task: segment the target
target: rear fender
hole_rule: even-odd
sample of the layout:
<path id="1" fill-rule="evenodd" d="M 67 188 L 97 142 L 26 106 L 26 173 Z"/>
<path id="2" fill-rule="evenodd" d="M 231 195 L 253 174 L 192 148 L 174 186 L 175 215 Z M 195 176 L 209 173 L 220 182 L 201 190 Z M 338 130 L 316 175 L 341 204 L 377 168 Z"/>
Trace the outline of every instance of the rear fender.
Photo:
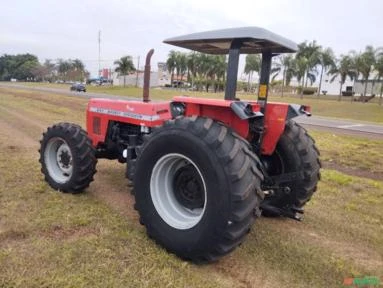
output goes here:
<path id="1" fill-rule="evenodd" d="M 286 122 L 291 119 L 302 115 L 311 116 L 310 107 L 296 104 L 276 103 L 268 102 L 267 104 L 265 116 L 264 120 L 265 130 L 263 137 L 261 149 L 261 154 L 266 155 L 271 155 L 274 151 L 277 144 L 280 138 L 284 131 Z"/>
<path id="2" fill-rule="evenodd" d="M 259 112 L 260 108 L 258 104 L 234 100 L 209 99 L 181 96 L 173 97 L 174 102 L 172 102 L 171 107 L 172 113 L 174 118 L 181 115 L 190 117 L 193 116 L 198 116 L 207 117 L 223 123 L 227 126 L 232 128 L 239 135 L 246 139 L 249 137 L 249 119 L 258 117 L 263 118 L 263 113 Z"/>
<path id="3" fill-rule="evenodd" d="M 198 116 L 207 117 L 212 119 L 223 123 L 227 126 L 230 127 L 243 138 L 247 138 L 249 135 L 249 121 L 246 119 L 241 119 L 234 113 L 230 107 L 215 106 L 190 103 L 186 103 L 185 116 Z"/>

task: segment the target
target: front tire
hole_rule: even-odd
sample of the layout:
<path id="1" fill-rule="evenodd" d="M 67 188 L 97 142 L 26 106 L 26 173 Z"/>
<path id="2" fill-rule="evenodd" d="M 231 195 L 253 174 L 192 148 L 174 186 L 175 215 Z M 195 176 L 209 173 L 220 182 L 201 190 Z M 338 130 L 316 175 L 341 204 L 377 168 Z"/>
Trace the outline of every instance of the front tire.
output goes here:
<path id="1" fill-rule="evenodd" d="M 165 248 L 182 258 L 196 262 L 208 262 L 213 261 L 235 249 L 244 239 L 259 211 L 259 206 L 262 194 L 260 186 L 263 177 L 254 160 L 255 155 L 251 152 L 247 143 L 225 126 L 207 118 L 196 117 L 192 118 L 181 118 L 169 121 L 153 131 L 144 142 L 143 146 L 139 153 L 134 181 L 136 203 L 136 207 L 140 215 L 140 220 L 146 227 L 148 235 Z"/>
<path id="2" fill-rule="evenodd" d="M 96 166 L 97 160 L 95 156 L 95 150 L 87 134 L 79 125 L 68 123 L 60 123 L 48 128 L 40 142 L 41 146 L 39 150 L 40 156 L 41 170 L 45 177 L 46 182 L 54 189 L 64 192 L 80 193 L 94 180 L 93 177 L 96 172 Z"/>

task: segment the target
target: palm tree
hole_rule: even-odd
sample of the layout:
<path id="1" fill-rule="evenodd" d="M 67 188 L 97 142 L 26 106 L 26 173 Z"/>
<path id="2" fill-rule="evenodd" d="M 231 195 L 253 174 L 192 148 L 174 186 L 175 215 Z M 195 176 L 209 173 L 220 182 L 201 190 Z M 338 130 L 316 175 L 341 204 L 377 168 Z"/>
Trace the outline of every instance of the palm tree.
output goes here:
<path id="1" fill-rule="evenodd" d="M 188 66 L 191 72 L 192 76 L 193 85 L 195 85 L 198 91 L 202 89 L 203 84 L 203 80 L 205 76 L 206 65 L 207 59 L 207 55 L 202 53 L 197 53 L 193 52 L 188 61 Z"/>
<path id="2" fill-rule="evenodd" d="M 376 78 L 379 82 L 382 78 L 383 80 L 383 52 L 379 54 L 378 55 L 375 65 L 375 68 L 377 72 Z M 383 87 L 383 83 L 381 83 L 380 88 L 380 92 L 379 105 L 382 105 L 382 101 Z"/>
<path id="3" fill-rule="evenodd" d="M 306 58 L 306 61 L 301 61 L 301 64 L 305 63 L 306 65 L 304 76 L 306 79 L 302 81 L 305 83 L 305 87 L 307 87 L 307 83 L 309 79 L 311 83 L 315 82 L 316 77 L 314 76 L 317 74 L 316 67 L 320 62 L 320 54 L 321 46 L 317 45 L 316 41 L 315 40 L 307 44 L 307 41 L 304 42 L 298 45 L 298 51 L 296 55 L 296 58 L 302 58 L 302 57 Z M 303 89 L 303 84 L 302 87 Z"/>
<path id="4" fill-rule="evenodd" d="M 59 74 L 62 78 L 62 79 L 66 81 L 68 77 L 67 78 L 68 73 L 72 68 L 72 62 L 73 61 L 69 60 L 58 59 L 58 64 L 57 70 Z"/>
<path id="5" fill-rule="evenodd" d="M 185 53 L 180 52 L 176 52 L 175 60 L 175 66 L 177 77 L 177 86 L 179 86 L 180 81 L 179 77 L 181 74 L 181 81 L 187 70 L 187 57 Z"/>
<path id="6" fill-rule="evenodd" d="M 250 79 L 252 78 L 252 74 L 255 72 L 259 72 L 261 68 L 261 56 L 258 54 L 250 54 L 246 56 L 246 62 L 244 70 L 245 74 L 249 75 L 248 76 L 248 91 L 250 91 Z"/>
<path id="7" fill-rule="evenodd" d="M 364 87 L 364 91 L 363 95 L 365 98 L 367 91 L 367 89 L 368 79 L 372 71 L 376 61 L 376 50 L 371 46 L 366 46 L 365 51 L 358 55 L 357 55 L 355 60 L 356 68 L 362 75 L 365 86 Z"/>
<path id="8" fill-rule="evenodd" d="M 341 101 L 342 91 L 342 87 L 348 77 L 352 80 L 355 78 L 356 74 L 355 72 L 353 60 L 351 56 L 347 55 L 341 55 L 341 57 L 337 64 L 333 66 L 329 72 L 329 74 L 334 76 L 330 79 L 331 84 L 337 77 L 340 77 L 340 87 L 338 100 Z"/>
<path id="9" fill-rule="evenodd" d="M 298 82 L 301 82 L 300 96 L 301 100 L 303 97 L 303 93 L 305 77 L 309 77 L 307 72 L 308 66 L 308 59 L 304 56 L 300 56 L 302 57 L 296 57 L 294 60 L 295 64 L 294 62 L 295 69 L 294 70 L 294 74 L 296 77 Z"/>
<path id="10" fill-rule="evenodd" d="M 82 82 L 84 79 L 85 67 L 83 63 L 80 59 L 75 59 L 74 61 L 73 59 L 72 66 L 73 70 L 75 70 L 77 75 L 76 78 L 78 77 Z"/>
<path id="11" fill-rule="evenodd" d="M 178 54 L 177 63 L 174 70 L 180 70 L 179 74 L 184 75 L 187 70 L 189 82 L 191 82 L 192 86 L 196 85 L 199 91 L 204 85 L 207 93 L 210 85 L 213 85 L 215 92 L 223 86 L 224 79 L 226 74 L 226 65 L 227 67 L 226 58 L 224 55 L 209 55 L 202 53 L 198 53 L 192 52 L 188 54 L 180 53 Z"/>
<path id="12" fill-rule="evenodd" d="M 171 84 L 173 87 L 174 75 L 174 70 L 176 69 L 177 63 L 178 52 L 174 50 L 171 50 L 168 55 L 168 58 L 166 62 L 167 67 L 168 71 L 171 75 Z"/>
<path id="13" fill-rule="evenodd" d="M 213 56 L 202 53 L 198 54 L 197 64 L 198 84 L 200 87 L 205 86 L 206 92 L 208 92 L 210 84 L 210 80 L 211 80 L 214 73 L 213 74 L 212 68 L 214 64 Z"/>
<path id="14" fill-rule="evenodd" d="M 194 80 L 196 76 L 197 60 L 198 54 L 195 52 L 190 52 L 187 56 L 187 66 L 188 80 L 191 84 L 192 89 L 194 85 Z"/>
<path id="15" fill-rule="evenodd" d="M 118 66 L 115 68 L 115 72 L 118 72 L 119 74 L 124 76 L 124 87 L 126 82 L 125 79 L 126 78 L 125 75 L 129 74 L 131 72 L 135 71 L 136 69 L 133 63 L 132 57 L 130 56 L 124 56 L 120 58 L 121 59 L 115 61 L 114 64 Z"/>
<path id="16" fill-rule="evenodd" d="M 52 81 L 53 79 L 56 66 L 54 63 L 52 63 L 50 59 L 46 59 L 43 65 L 44 69 L 45 68 L 46 74 L 45 76 L 50 80 L 48 81 Z"/>
<path id="17" fill-rule="evenodd" d="M 328 69 L 329 69 L 335 65 L 335 57 L 332 49 L 331 48 L 327 48 L 321 51 L 320 50 L 319 59 L 320 63 L 319 64 L 321 67 L 320 79 L 317 95 L 319 97 L 321 89 L 323 73 L 328 71 Z"/>
<path id="18" fill-rule="evenodd" d="M 212 68 L 211 72 L 213 83 L 214 91 L 217 92 L 217 91 L 223 84 L 226 73 L 227 65 L 226 60 L 226 56 L 224 55 L 214 55 L 216 56 L 212 56 Z"/>
<path id="19" fill-rule="evenodd" d="M 215 57 L 217 56 L 210 55 L 206 55 L 206 59 L 204 65 L 202 65 L 205 76 L 205 84 L 206 92 L 208 92 L 210 86 L 214 86 L 215 78 L 215 72 L 214 68 L 216 60 Z"/>
<path id="20" fill-rule="evenodd" d="M 72 65 L 74 69 L 80 71 L 84 71 L 84 66 L 83 62 L 79 59 L 75 59 L 74 61 L 73 59 Z"/>
<path id="21" fill-rule="evenodd" d="M 284 85 L 288 86 L 292 78 L 294 72 L 293 65 L 293 57 L 290 55 L 284 55 L 279 57 L 279 62 L 275 62 L 274 65 L 275 66 L 271 69 L 271 73 L 274 74 L 272 78 L 273 81 L 277 75 L 282 71 L 282 78 L 281 97 L 283 97 L 284 89 Z"/>

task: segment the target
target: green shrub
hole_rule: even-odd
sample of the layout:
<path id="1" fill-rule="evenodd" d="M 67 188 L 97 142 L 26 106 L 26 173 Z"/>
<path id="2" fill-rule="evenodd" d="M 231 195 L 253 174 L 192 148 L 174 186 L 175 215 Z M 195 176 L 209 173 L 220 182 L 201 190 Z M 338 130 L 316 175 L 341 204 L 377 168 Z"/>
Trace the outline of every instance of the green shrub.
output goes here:
<path id="1" fill-rule="evenodd" d="M 306 95 L 312 95 L 316 93 L 317 92 L 317 88 L 315 87 L 304 87 L 303 90 L 303 94 Z M 302 87 L 298 87 L 297 89 L 297 93 L 300 94 L 301 94 L 301 91 Z"/>

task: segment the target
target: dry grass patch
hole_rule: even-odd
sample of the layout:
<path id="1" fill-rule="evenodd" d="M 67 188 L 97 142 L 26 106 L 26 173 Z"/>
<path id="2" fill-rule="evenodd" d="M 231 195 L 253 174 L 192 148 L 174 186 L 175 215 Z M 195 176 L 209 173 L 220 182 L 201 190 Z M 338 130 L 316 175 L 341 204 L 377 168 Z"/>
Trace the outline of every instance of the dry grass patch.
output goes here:
<path id="1" fill-rule="evenodd" d="M 364 177 L 372 177 L 378 179 L 383 180 L 383 140 L 375 140 L 359 137 L 343 135 L 327 132 L 310 131 L 310 133 L 315 139 L 318 147 L 321 153 L 321 160 L 326 163 L 327 163 L 328 167 L 338 169 L 346 173 Z"/>
<path id="2" fill-rule="evenodd" d="M 344 277 L 382 275 L 383 236 L 383 182 L 327 169 L 323 170 L 323 179 L 316 194 L 307 206 L 304 222 L 300 223 L 286 219 L 259 219 L 243 245 L 227 257 L 211 265 L 197 266 L 185 262 L 168 253 L 148 238 L 143 227 L 138 224 L 137 214 L 133 209 L 134 198 L 130 194 L 130 188 L 124 176 L 125 166 L 118 163 L 100 160 L 96 179 L 85 193 L 80 195 L 63 194 L 54 191 L 43 181 L 39 166 L 37 149 L 42 127 L 61 121 L 84 123 L 85 109 L 71 110 L 72 97 L 36 92 L 19 92 L 23 96 L 11 95 L 0 88 L 0 102 L 3 113 L 0 119 L 0 287 L 258 287 L 341 287 Z M 325 163 L 336 163 L 338 167 L 345 167 L 368 173 L 381 173 L 382 166 L 378 155 L 383 155 L 380 141 L 341 136 L 323 132 L 313 132 Z M 83 99 L 78 103 L 87 103 Z"/>
<path id="3" fill-rule="evenodd" d="M 315 94 L 310 96 L 306 95 L 304 99 L 300 99 L 299 95 L 287 94 L 283 97 L 279 94 L 271 94 L 269 100 L 277 102 L 283 102 L 303 104 L 312 106 L 313 115 L 350 119 L 361 121 L 366 121 L 383 123 L 383 107 L 375 103 L 367 103 L 351 102 L 351 97 L 343 97 L 341 102 L 337 101 L 338 98 L 334 96 L 322 96 L 318 99 Z M 223 93 L 211 93 L 192 91 L 177 89 L 167 89 L 155 88 L 150 90 L 151 99 L 164 100 L 170 100 L 172 97 L 182 95 L 197 97 L 223 99 Z M 87 92 L 103 93 L 118 96 L 142 98 L 142 89 L 133 87 L 109 86 L 95 86 L 87 85 Z M 69 90 L 69 85 L 65 84 L 33 83 L 18 83 L 23 85 L 56 88 L 61 88 L 65 90 Z M 237 96 L 242 99 L 254 100 L 258 97 L 254 94 L 238 92 Z"/>
<path id="4" fill-rule="evenodd" d="M 89 194 L 76 195 L 64 194 L 53 191 L 43 182 L 36 159 L 32 154 L 17 155 L 15 151 L 3 151 L 9 138 L 0 137 L 0 166 L 1 172 L 0 216 L 0 287 L 160 287 L 221 287 L 220 282 L 203 274 L 195 273 L 195 268 L 160 249 L 147 237 L 143 229 L 137 228 L 137 222 L 116 212 Z M 106 185 L 103 193 L 109 193 Z"/>

